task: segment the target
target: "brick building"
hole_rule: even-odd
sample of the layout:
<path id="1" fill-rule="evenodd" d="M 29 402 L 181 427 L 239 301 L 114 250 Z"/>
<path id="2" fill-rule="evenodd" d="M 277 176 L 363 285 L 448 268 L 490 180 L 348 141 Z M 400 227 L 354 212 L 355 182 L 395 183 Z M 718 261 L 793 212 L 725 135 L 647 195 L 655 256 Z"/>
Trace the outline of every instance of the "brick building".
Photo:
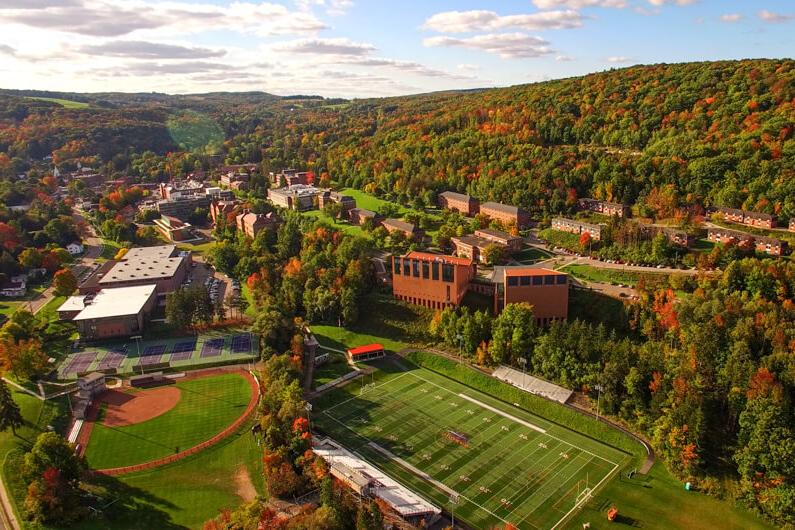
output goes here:
<path id="1" fill-rule="evenodd" d="M 775 238 L 754 235 L 720 227 L 708 229 L 708 240 L 712 242 L 726 244 L 730 243 L 738 245 L 749 246 L 753 247 L 755 251 L 771 255 L 780 256 L 786 253 L 787 249 L 787 243 Z"/>
<path id="2" fill-rule="evenodd" d="M 164 237 L 170 241 L 185 241 L 193 238 L 192 225 L 170 216 L 163 216 L 159 219 L 155 219 L 154 222 L 155 227 Z"/>
<path id="3" fill-rule="evenodd" d="M 480 204 L 479 213 L 486 215 L 490 219 L 509 224 L 514 224 L 520 228 L 524 228 L 530 224 L 530 214 L 518 207 L 495 202 L 488 202 Z"/>
<path id="4" fill-rule="evenodd" d="M 470 259 L 419 252 L 414 251 L 403 257 L 393 256 L 393 295 L 400 300 L 438 310 L 448 306 L 459 306 L 476 272 L 476 264 Z"/>
<path id="5" fill-rule="evenodd" d="M 521 250 L 523 246 L 523 239 L 519 236 L 515 236 L 503 231 L 486 228 L 484 229 L 475 230 L 474 235 L 505 246 L 507 251 L 510 253 L 517 252 Z"/>
<path id="6" fill-rule="evenodd" d="M 403 233 L 406 238 L 417 241 L 420 240 L 424 237 L 424 232 L 414 224 L 397 219 L 387 218 L 382 221 L 381 224 L 390 234 L 396 232 Z"/>
<path id="7" fill-rule="evenodd" d="M 718 211 L 726 221 L 764 229 L 773 229 L 776 225 L 775 217 L 769 214 L 742 210 L 733 208 L 719 207 Z"/>
<path id="8" fill-rule="evenodd" d="M 505 232 L 489 229 L 476 230 L 473 235 L 467 235 L 451 238 L 457 256 L 471 259 L 476 262 L 483 262 L 485 249 L 490 245 L 494 244 L 500 246 L 503 250 L 504 254 L 509 255 L 521 249 L 524 242 L 521 237 L 513 236 Z"/>
<path id="9" fill-rule="evenodd" d="M 568 312 L 569 284 L 568 275 L 553 270 L 536 268 L 525 266 L 514 267 L 495 267 L 492 280 L 495 286 L 494 295 L 494 314 L 499 314 L 508 304 L 526 302 L 533 306 L 536 321 L 542 325 L 546 325 L 556 320 L 566 320 Z"/>
<path id="10" fill-rule="evenodd" d="M 282 221 L 273 211 L 267 214 L 256 214 L 252 212 L 244 212 L 236 215 L 236 224 L 237 230 L 243 233 L 250 238 L 256 238 L 257 234 L 263 230 L 276 230 Z"/>
<path id="11" fill-rule="evenodd" d="M 184 221 L 194 213 L 196 209 L 208 208 L 211 202 L 211 198 L 206 195 L 197 195 L 195 196 L 187 197 L 169 200 L 162 200 L 157 202 L 157 209 L 161 215 L 173 217 Z"/>
<path id="12" fill-rule="evenodd" d="M 322 191 L 312 186 L 301 184 L 296 184 L 281 188 L 268 190 L 268 199 L 274 204 L 289 209 L 300 211 L 312 210 L 316 208 L 317 198 Z"/>
<path id="13" fill-rule="evenodd" d="M 795 232 L 795 217 L 794 217 L 789 220 L 788 230 L 794 232 Z"/>
<path id="14" fill-rule="evenodd" d="M 372 211 L 362 208 L 353 208 L 348 211 L 348 216 L 351 223 L 355 225 L 361 225 L 368 219 L 377 224 L 379 218 L 378 214 Z"/>
<path id="15" fill-rule="evenodd" d="M 445 191 L 439 195 L 439 202 L 441 207 L 445 209 L 459 212 L 467 216 L 475 216 L 479 211 L 479 201 L 470 195 L 462 194 L 450 191 Z"/>
<path id="16" fill-rule="evenodd" d="M 590 211 L 608 216 L 629 217 L 631 214 L 630 206 L 619 203 L 598 200 L 590 198 L 583 198 L 578 200 L 578 205 L 580 209 Z"/>
<path id="17" fill-rule="evenodd" d="M 240 204 L 240 202 L 236 200 L 220 200 L 218 201 L 213 201 L 210 206 L 210 216 L 214 224 L 216 224 L 219 217 L 226 220 L 227 216 L 234 213 Z"/>
<path id="18" fill-rule="evenodd" d="M 93 296 L 85 296 L 82 302 L 85 307 L 71 319 L 77 327 L 81 339 L 88 340 L 105 339 L 115 337 L 127 337 L 141 334 L 150 315 L 157 303 L 156 286 L 151 284 L 138 286 L 103 289 Z"/>
<path id="19" fill-rule="evenodd" d="M 601 239 L 602 231 L 602 225 L 598 225 L 565 218 L 553 218 L 551 222 L 551 229 L 576 234 L 588 233 L 593 241 L 598 241 Z"/>
<path id="20" fill-rule="evenodd" d="M 325 190 L 318 195 L 318 208 L 323 209 L 328 204 L 333 203 L 337 203 L 342 206 L 343 216 L 347 215 L 344 213 L 356 207 L 356 202 L 354 198 L 350 196 L 341 194 L 341 193 L 329 190 Z"/>

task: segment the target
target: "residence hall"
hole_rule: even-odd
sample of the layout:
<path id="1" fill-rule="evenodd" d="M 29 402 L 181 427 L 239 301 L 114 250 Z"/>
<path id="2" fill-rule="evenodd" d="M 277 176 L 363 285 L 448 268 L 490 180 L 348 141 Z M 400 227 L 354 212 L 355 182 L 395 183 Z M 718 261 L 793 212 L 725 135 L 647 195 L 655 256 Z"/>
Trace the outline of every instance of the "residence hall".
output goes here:
<path id="1" fill-rule="evenodd" d="M 569 284 L 568 275 L 555 270 L 525 266 L 514 266 L 510 267 L 495 267 L 492 277 L 492 281 L 495 285 L 494 294 L 494 314 L 499 314 L 508 304 L 525 302 L 533 306 L 536 321 L 541 325 L 546 325 L 556 320 L 566 320 L 568 312 Z"/>
<path id="2" fill-rule="evenodd" d="M 466 216 L 475 216 L 479 211 L 479 201 L 472 196 L 451 191 L 446 191 L 439 194 L 439 200 L 440 206 L 444 209 L 459 212 Z"/>
<path id="3" fill-rule="evenodd" d="M 434 309 L 441 309 L 448 306 L 459 306 L 466 293 L 470 282 L 475 278 L 476 266 L 471 259 L 413 251 L 404 257 L 393 256 L 393 295 L 400 300 Z"/>
<path id="4" fill-rule="evenodd" d="M 519 228 L 524 228 L 530 224 L 530 216 L 528 212 L 518 207 L 495 202 L 485 202 L 480 205 L 479 213 L 485 215 L 490 219 L 499 221 L 503 223 L 516 225 Z"/>

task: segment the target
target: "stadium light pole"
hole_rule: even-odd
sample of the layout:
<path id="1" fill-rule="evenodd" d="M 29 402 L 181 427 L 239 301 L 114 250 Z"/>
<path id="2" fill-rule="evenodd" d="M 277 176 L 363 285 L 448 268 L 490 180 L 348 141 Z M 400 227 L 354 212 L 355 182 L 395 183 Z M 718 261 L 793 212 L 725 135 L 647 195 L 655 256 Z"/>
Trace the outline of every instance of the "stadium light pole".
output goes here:
<path id="1" fill-rule="evenodd" d="M 463 351 L 462 353 L 463 347 L 463 335 L 459 333 L 456 336 L 457 341 L 459 345 L 459 361 L 461 361 L 462 363 L 463 357 Z"/>
<path id="2" fill-rule="evenodd" d="M 453 530 L 455 530 L 455 522 L 454 509 L 455 505 L 458 501 L 458 496 L 455 494 L 451 494 L 450 498 L 449 499 L 451 506 L 451 526 Z"/>
<path id="3" fill-rule="evenodd" d="M 142 339 L 142 335 L 137 335 L 135 336 L 130 337 L 136 341 L 139 364 L 141 371 L 141 375 L 144 375 L 144 370 L 143 365 L 141 361 L 140 342 L 140 339 Z"/>

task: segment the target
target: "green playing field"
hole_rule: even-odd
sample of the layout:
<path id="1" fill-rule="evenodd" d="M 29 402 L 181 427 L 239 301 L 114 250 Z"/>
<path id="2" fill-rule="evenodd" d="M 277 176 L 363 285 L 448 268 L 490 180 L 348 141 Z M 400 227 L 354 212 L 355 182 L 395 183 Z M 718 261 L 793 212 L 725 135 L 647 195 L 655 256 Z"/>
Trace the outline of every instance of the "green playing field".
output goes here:
<path id="1" fill-rule="evenodd" d="M 510 524 L 520 529 L 556 529 L 588 499 L 589 493 L 606 484 L 629 458 L 625 453 L 554 424 L 427 370 L 416 369 L 390 376 L 385 381 L 361 388 L 351 385 L 336 391 L 336 395 L 318 402 L 314 417 L 315 425 L 335 439 L 367 458 L 406 485 L 449 511 L 453 501 L 455 515 L 477 529 Z"/>

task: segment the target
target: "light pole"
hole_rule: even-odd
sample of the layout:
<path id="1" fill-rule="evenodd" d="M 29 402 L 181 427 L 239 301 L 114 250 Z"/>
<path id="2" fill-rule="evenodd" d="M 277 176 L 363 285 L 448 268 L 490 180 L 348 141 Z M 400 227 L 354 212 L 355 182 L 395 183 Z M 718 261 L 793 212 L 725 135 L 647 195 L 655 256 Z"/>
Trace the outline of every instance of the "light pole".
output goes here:
<path id="1" fill-rule="evenodd" d="M 596 388 L 598 393 L 597 398 L 597 403 L 596 412 L 597 420 L 601 419 L 600 418 L 600 399 L 602 387 L 599 383 L 594 387 Z"/>
<path id="2" fill-rule="evenodd" d="M 141 371 L 141 375 L 144 375 L 144 370 L 142 361 L 141 357 L 140 346 L 140 339 L 142 339 L 142 335 L 136 335 L 129 338 L 136 340 L 137 349 L 139 364 Z"/>
<path id="3" fill-rule="evenodd" d="M 449 499 L 451 506 L 451 526 L 453 530 L 455 530 L 455 523 L 454 508 L 457 503 L 458 503 L 459 499 L 458 495 L 456 494 L 451 494 L 450 498 Z"/>
<path id="4" fill-rule="evenodd" d="M 526 369 L 527 360 L 525 357 L 521 357 L 519 358 L 518 359 L 518 363 L 522 366 L 523 374 L 522 383 L 523 389 L 526 388 L 526 379 L 525 375 Z"/>
<path id="5" fill-rule="evenodd" d="M 462 361 L 463 359 L 463 354 L 462 349 L 463 351 L 463 339 L 464 337 L 460 333 L 456 335 L 456 339 L 459 345 L 459 360 Z"/>

